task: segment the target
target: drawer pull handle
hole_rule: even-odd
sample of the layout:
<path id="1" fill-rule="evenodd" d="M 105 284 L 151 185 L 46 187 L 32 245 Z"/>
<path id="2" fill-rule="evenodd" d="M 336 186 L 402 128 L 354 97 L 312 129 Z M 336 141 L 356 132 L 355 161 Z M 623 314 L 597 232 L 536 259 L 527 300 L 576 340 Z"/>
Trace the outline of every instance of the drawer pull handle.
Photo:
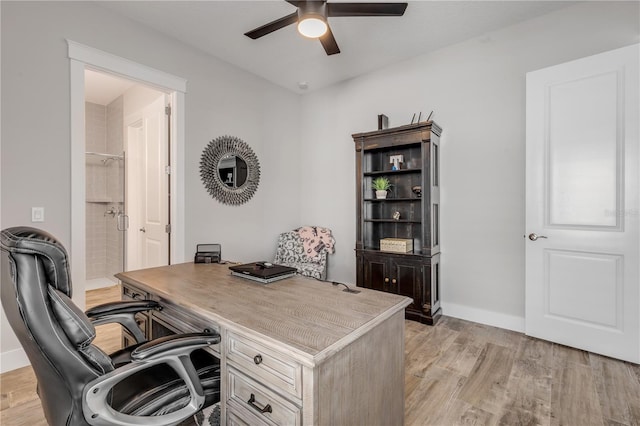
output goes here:
<path id="1" fill-rule="evenodd" d="M 258 365 L 263 362 L 262 356 L 259 354 L 255 356 L 254 357 L 253 359 L 255 364 Z"/>
<path id="2" fill-rule="evenodd" d="M 255 409 L 264 414 L 265 413 L 272 413 L 272 407 L 268 404 L 262 408 L 259 407 L 255 402 L 256 402 L 255 395 L 251 392 L 250 399 L 246 402 L 249 404 Z"/>

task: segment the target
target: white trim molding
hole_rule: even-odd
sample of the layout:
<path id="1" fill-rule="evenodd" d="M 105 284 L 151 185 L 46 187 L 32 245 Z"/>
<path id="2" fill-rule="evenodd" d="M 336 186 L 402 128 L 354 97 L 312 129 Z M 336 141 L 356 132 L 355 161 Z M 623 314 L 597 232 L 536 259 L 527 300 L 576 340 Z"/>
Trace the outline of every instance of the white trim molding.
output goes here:
<path id="1" fill-rule="evenodd" d="M 68 58 L 85 63 L 92 68 L 106 71 L 112 74 L 116 74 L 130 80 L 135 80 L 149 84 L 163 91 L 175 91 L 186 93 L 187 80 L 173 75 L 135 62 L 76 42 L 71 40 L 67 39 L 68 47 Z"/>
<path id="2" fill-rule="evenodd" d="M 496 312 L 463 305 L 441 302 L 442 311 L 444 315 L 491 326 L 524 333 L 525 329 L 525 318 Z"/>
<path id="3" fill-rule="evenodd" d="M 0 353 L 0 374 L 1 374 L 20 368 L 30 365 L 29 360 L 25 352 L 21 347 L 17 349 L 11 350 Z"/>
<path id="4" fill-rule="evenodd" d="M 89 69 L 119 76 L 126 79 L 135 81 L 171 95 L 172 110 L 171 121 L 171 207 L 171 263 L 184 262 L 185 256 L 184 192 L 185 184 L 184 157 L 185 123 L 185 95 L 187 87 L 187 80 L 127 59 L 67 39 L 70 68 L 71 160 L 71 246 L 69 251 L 73 260 L 71 273 L 76 292 L 74 302 L 83 309 L 85 305 L 84 299 L 86 270 L 85 261 L 86 255 L 85 183 L 86 179 L 84 161 L 85 163 L 84 70 Z"/>

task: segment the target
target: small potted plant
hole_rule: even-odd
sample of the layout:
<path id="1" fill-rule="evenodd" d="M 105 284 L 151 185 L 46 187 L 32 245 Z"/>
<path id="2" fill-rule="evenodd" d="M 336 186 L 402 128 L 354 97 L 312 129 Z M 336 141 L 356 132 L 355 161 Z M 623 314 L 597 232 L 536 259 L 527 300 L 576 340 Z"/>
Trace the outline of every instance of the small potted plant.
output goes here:
<path id="1" fill-rule="evenodd" d="M 372 189 L 375 190 L 377 199 L 386 199 L 387 193 L 391 189 L 392 185 L 387 177 L 376 177 L 372 182 Z"/>

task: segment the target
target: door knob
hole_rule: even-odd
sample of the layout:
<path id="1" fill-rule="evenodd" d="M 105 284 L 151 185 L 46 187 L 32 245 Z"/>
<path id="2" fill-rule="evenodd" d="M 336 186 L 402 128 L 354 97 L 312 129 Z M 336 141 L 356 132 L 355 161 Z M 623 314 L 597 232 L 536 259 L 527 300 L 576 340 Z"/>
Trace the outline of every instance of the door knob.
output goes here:
<path id="1" fill-rule="evenodd" d="M 144 233 L 146 233 L 146 229 L 143 227 L 138 230 Z"/>
<path id="2" fill-rule="evenodd" d="M 543 239 L 541 238 L 547 239 L 548 237 L 540 235 L 534 234 L 536 233 L 532 233 L 528 235 L 528 238 L 532 241 L 536 241 L 538 239 Z"/>

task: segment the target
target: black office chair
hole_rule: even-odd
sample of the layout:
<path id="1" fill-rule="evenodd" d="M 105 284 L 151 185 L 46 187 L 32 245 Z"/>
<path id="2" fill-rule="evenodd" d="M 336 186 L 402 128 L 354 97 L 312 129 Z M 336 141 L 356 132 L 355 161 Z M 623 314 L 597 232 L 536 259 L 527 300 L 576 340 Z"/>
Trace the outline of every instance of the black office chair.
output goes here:
<path id="1" fill-rule="evenodd" d="M 26 227 L 8 228 L 0 232 L 1 266 L 1 301 L 10 324 L 28 356 L 38 381 L 38 393 L 49 425 L 175 425 L 220 399 L 220 361 L 203 349 L 220 341 L 218 333 L 194 333 L 169 336 L 143 343 L 144 335 L 136 327 L 134 313 L 159 308 L 155 301 L 115 302 L 89 310 L 93 323 L 71 300 L 72 288 L 67 254 L 64 248 L 54 237 L 40 230 Z M 141 342 L 109 356 L 92 344 L 95 334 L 94 324 L 111 321 L 122 323 Z"/>

